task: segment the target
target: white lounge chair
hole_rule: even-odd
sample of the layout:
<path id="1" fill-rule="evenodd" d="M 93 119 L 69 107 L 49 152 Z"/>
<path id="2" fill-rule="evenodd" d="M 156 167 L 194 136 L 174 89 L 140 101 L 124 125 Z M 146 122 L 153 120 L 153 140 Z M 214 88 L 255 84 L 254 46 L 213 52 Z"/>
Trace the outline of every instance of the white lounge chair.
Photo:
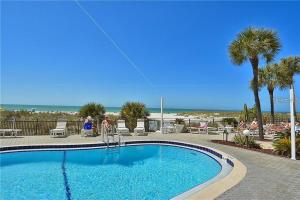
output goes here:
<path id="1" fill-rule="evenodd" d="M 90 136 L 94 136 L 94 130 L 92 129 L 81 129 L 81 135 L 84 137 Z"/>
<path id="2" fill-rule="evenodd" d="M 226 130 L 228 134 L 233 133 L 234 127 L 232 126 L 225 126 L 225 130 Z"/>
<path id="3" fill-rule="evenodd" d="M 163 126 L 164 133 L 174 133 L 175 132 L 175 128 L 173 124 L 169 121 L 164 121 Z"/>
<path id="4" fill-rule="evenodd" d="M 218 127 L 216 132 L 215 133 L 219 134 L 223 134 L 225 130 L 225 128 L 223 127 Z"/>
<path id="5" fill-rule="evenodd" d="M 259 136 L 259 132 L 258 129 L 253 129 L 255 130 L 249 130 L 249 136 L 256 137 L 254 136 Z"/>
<path id="6" fill-rule="evenodd" d="M 16 137 L 18 134 L 18 133 L 22 132 L 22 129 L 16 129 L 16 121 L 14 118 L 12 121 L 12 128 L 10 129 L 0 129 L 0 135 L 2 135 L 4 137 L 6 133 L 9 133 L 9 136 L 13 137 L 12 136 Z"/>
<path id="7" fill-rule="evenodd" d="M 145 136 L 143 135 L 149 135 L 145 132 L 144 121 L 143 119 L 138 119 L 137 122 L 137 126 L 134 130 L 134 132 L 136 135 L 143 136 L 141 135 Z"/>
<path id="8" fill-rule="evenodd" d="M 154 132 L 158 130 L 159 128 L 158 129 L 158 125 L 157 121 L 151 120 L 149 122 L 149 131 L 154 131 Z"/>
<path id="9" fill-rule="evenodd" d="M 50 131 L 50 136 L 55 137 L 65 137 L 67 134 L 67 127 L 66 129 L 67 122 L 57 122 L 56 128 L 51 130 Z"/>
<path id="10" fill-rule="evenodd" d="M 116 130 L 119 135 L 126 136 L 130 136 L 129 130 L 130 129 L 126 128 L 125 124 L 125 120 L 118 120 L 117 122 L 117 126 Z"/>
<path id="11" fill-rule="evenodd" d="M 295 125 L 295 130 L 296 134 L 300 134 L 300 125 Z"/>
<path id="12" fill-rule="evenodd" d="M 22 129 L 0 129 L 0 135 L 2 135 L 4 137 L 6 134 L 7 132 L 12 138 L 12 136 L 16 137 L 21 131 L 22 133 Z"/>
<path id="13" fill-rule="evenodd" d="M 200 122 L 200 126 L 198 128 L 198 133 L 201 134 L 201 133 L 208 134 L 208 123 L 206 122 Z"/>

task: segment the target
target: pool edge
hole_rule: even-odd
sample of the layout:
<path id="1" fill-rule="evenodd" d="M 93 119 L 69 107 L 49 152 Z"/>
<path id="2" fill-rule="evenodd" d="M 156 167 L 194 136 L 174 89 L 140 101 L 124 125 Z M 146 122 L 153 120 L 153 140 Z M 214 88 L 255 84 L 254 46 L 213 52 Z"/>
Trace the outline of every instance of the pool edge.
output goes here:
<path id="1" fill-rule="evenodd" d="M 172 140 L 128 140 L 123 142 L 123 144 L 128 145 L 154 143 L 161 144 L 178 145 L 183 147 L 199 149 L 215 155 L 225 160 L 228 164 L 232 166 L 232 169 L 229 174 L 223 177 L 216 181 L 211 183 L 203 188 L 197 190 L 197 185 L 195 191 L 189 193 L 190 189 L 184 193 L 188 192 L 188 195 L 184 196 L 184 198 L 180 198 L 179 195 L 173 198 L 180 199 L 194 200 L 205 199 L 214 199 L 230 189 L 242 181 L 246 175 L 247 169 L 245 165 L 235 158 L 228 154 L 211 147 L 193 143 L 189 143 L 180 141 Z M 53 144 L 33 145 L 29 145 L 2 147 L 0 149 L 0 153 L 4 153 L 24 151 L 47 150 L 77 149 L 84 148 L 97 148 L 106 147 L 106 143 L 83 143 L 81 144 Z M 109 145 L 118 145 L 115 142 Z"/>
<path id="2" fill-rule="evenodd" d="M 247 168 L 243 163 L 238 160 L 234 158 L 234 166 L 231 172 L 226 176 L 213 183 L 210 184 L 206 187 L 192 194 L 188 197 L 185 199 L 190 200 L 196 200 L 203 199 L 207 200 L 211 199 L 215 199 L 238 184 L 244 179 L 247 173 Z"/>

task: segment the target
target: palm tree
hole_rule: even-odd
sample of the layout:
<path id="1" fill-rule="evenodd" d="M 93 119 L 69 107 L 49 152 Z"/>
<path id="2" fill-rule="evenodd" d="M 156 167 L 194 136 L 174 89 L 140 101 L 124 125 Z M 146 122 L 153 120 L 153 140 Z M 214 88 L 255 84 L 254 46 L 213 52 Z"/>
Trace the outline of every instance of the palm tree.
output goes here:
<path id="1" fill-rule="evenodd" d="M 230 56 L 233 63 L 237 65 L 241 65 L 247 61 L 248 59 L 252 66 L 253 76 L 253 91 L 255 99 L 255 102 L 257 110 L 257 118 L 259 126 L 259 138 L 263 140 L 263 126 L 261 108 L 259 96 L 259 89 L 258 76 L 259 66 L 258 68 L 260 58 L 264 58 L 267 63 L 273 60 L 274 56 L 279 52 L 281 46 L 276 31 L 266 29 L 250 27 L 238 34 L 236 39 L 230 44 L 229 49 Z"/>
<path id="2" fill-rule="evenodd" d="M 294 77 L 296 74 L 300 74 L 300 56 L 293 56 L 289 57 L 281 59 L 277 73 L 277 77 L 279 85 L 279 86 L 281 89 L 288 88 L 294 89 Z M 295 94 L 295 89 L 294 91 L 294 114 L 296 121 L 297 119 L 296 110 L 296 106 L 295 101 L 296 103 Z"/>
<path id="3" fill-rule="evenodd" d="M 102 120 L 105 113 L 106 112 L 104 106 L 102 104 L 92 103 L 94 102 L 86 104 L 80 108 L 79 113 L 80 116 L 83 117 L 91 116 L 93 118 L 97 118 L 101 120 Z"/>
<path id="4" fill-rule="evenodd" d="M 148 110 L 145 105 L 145 104 L 138 102 L 126 102 L 122 107 L 120 113 L 121 118 L 125 120 L 126 126 L 131 132 L 137 125 L 137 119 L 142 118 L 144 118 L 150 115 L 149 111 Z"/>
<path id="5" fill-rule="evenodd" d="M 260 69 L 259 70 L 259 84 L 261 87 L 266 86 L 269 94 L 270 99 L 271 113 L 271 119 L 273 124 L 275 123 L 274 104 L 274 98 L 273 96 L 274 90 L 278 85 L 278 80 L 276 74 L 278 69 L 278 65 L 276 64 L 270 64 L 265 67 L 266 68 Z"/>

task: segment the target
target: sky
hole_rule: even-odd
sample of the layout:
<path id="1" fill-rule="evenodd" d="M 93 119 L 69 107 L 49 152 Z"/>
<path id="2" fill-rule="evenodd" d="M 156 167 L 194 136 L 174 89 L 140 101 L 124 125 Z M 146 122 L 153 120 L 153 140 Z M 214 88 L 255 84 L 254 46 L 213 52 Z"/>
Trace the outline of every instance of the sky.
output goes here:
<path id="1" fill-rule="evenodd" d="M 274 29 L 278 32 L 282 46 L 281 50 L 274 61 L 278 62 L 281 58 L 292 55 L 300 55 L 300 27 L 299 20 L 300 2 L 260 2 L 222 1 L 215 2 L 195 1 L 188 2 L 112 1 L 23 1 L 1 1 L 1 103 L 12 104 L 82 105 L 88 102 L 98 102 L 106 106 L 120 106 L 127 101 L 141 101 L 149 107 L 160 107 L 160 96 L 164 97 L 167 108 L 242 109 L 244 102 L 250 106 L 254 105 L 254 98 L 248 82 L 252 79 L 252 69 L 249 61 L 239 67 L 232 64 L 229 57 L 228 46 L 238 33 L 250 26 Z M 262 110 L 269 111 L 269 94 L 265 88 L 260 91 Z M 289 98 L 288 90 L 283 91 L 275 90 L 275 98 Z M 275 110 L 287 111 L 290 105 L 286 103 L 275 103 Z M 300 96 L 300 78 L 296 77 L 296 97 Z M 296 105 L 300 107 L 299 100 Z"/>

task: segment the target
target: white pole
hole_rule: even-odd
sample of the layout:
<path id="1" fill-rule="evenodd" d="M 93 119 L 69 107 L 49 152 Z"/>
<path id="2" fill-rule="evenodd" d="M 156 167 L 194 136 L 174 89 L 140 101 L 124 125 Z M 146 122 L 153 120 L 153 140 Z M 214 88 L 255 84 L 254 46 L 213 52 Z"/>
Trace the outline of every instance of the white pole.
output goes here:
<path id="1" fill-rule="evenodd" d="M 294 92 L 293 87 L 290 87 L 290 116 L 291 132 L 291 159 L 296 160 L 296 154 L 295 137 L 295 127 L 294 110 Z"/>
<path id="2" fill-rule="evenodd" d="M 161 129 L 161 133 L 162 135 L 164 131 L 163 130 L 163 99 L 161 96 L 161 126 L 160 131 Z"/>

